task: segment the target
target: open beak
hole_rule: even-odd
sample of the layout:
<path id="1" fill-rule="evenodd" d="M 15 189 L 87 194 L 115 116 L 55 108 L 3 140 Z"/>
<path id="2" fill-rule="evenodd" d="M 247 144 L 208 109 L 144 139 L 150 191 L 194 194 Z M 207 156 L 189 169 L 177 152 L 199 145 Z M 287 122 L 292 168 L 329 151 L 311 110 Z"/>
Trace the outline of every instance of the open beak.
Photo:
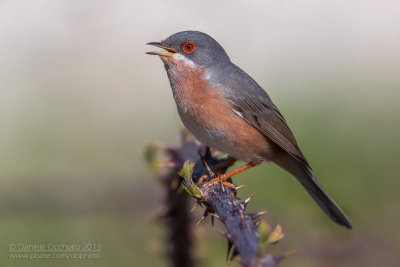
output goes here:
<path id="1" fill-rule="evenodd" d="M 178 53 L 179 52 L 174 49 L 173 49 L 167 45 L 160 42 L 150 42 L 145 45 L 152 45 L 163 49 L 167 51 L 153 52 L 147 52 L 145 53 L 151 55 L 166 56 L 171 56 L 176 53 Z"/>

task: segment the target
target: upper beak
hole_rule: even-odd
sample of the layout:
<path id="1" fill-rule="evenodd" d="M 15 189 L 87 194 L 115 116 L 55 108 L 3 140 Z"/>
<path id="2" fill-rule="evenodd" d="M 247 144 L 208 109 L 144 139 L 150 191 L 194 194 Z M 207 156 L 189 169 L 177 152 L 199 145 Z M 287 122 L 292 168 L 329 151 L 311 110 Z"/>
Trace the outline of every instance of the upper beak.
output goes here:
<path id="1" fill-rule="evenodd" d="M 170 56 L 175 53 L 177 53 L 179 52 L 174 49 L 173 49 L 167 45 L 160 42 L 150 42 L 145 45 L 151 45 L 167 50 L 164 52 L 165 51 L 155 52 L 147 52 L 145 53 L 151 55 L 166 56 Z"/>

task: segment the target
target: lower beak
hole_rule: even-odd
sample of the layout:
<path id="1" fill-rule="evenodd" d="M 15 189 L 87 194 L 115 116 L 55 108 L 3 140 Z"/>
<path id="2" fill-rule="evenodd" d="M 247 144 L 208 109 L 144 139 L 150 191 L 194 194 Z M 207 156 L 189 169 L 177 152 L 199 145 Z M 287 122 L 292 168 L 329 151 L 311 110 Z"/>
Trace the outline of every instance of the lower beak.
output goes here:
<path id="1" fill-rule="evenodd" d="M 167 45 L 159 42 L 150 42 L 146 44 L 148 45 L 152 45 L 166 50 L 164 53 L 164 51 L 156 52 L 147 52 L 145 53 L 151 55 L 166 56 L 171 56 L 176 53 L 178 53 L 179 52 L 174 49 L 173 49 Z"/>

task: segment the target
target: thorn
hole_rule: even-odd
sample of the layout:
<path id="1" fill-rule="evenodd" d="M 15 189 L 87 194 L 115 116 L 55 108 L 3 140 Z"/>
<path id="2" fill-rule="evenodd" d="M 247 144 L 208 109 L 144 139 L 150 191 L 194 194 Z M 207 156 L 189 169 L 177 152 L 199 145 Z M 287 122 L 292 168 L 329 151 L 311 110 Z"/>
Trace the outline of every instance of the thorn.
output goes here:
<path id="1" fill-rule="evenodd" d="M 202 215 L 200 219 L 200 220 L 197 221 L 196 225 L 198 225 L 208 216 L 206 215 Z"/>
<path id="2" fill-rule="evenodd" d="M 194 203 L 193 207 L 191 208 L 190 213 L 194 212 L 199 205 L 198 203 Z"/>
<path id="3" fill-rule="evenodd" d="M 219 216 L 215 214 L 214 213 L 209 207 L 207 207 L 204 212 L 202 216 L 198 222 L 195 224 L 198 225 L 209 215 L 212 215 L 211 220 L 212 218 L 212 226 L 213 224 L 213 220 L 214 216 Z"/>
<path id="4" fill-rule="evenodd" d="M 262 219 L 262 216 L 266 214 L 268 212 L 266 211 L 262 211 L 257 213 L 254 215 L 253 221 L 256 227 L 257 226 L 260 224 L 260 223 Z"/>
<path id="5" fill-rule="evenodd" d="M 266 211 L 262 211 L 255 214 L 252 214 L 252 215 L 254 226 L 258 226 L 260 223 L 262 219 L 262 216 L 266 214 L 268 212 Z"/>
<path id="6" fill-rule="evenodd" d="M 246 208 L 248 204 L 251 200 L 253 197 L 255 193 L 255 190 L 245 201 L 241 203 L 244 210 Z"/>
<path id="7" fill-rule="evenodd" d="M 235 187 L 235 190 L 238 190 L 244 187 L 246 185 L 242 185 Z"/>
<path id="8" fill-rule="evenodd" d="M 233 244 L 229 239 L 228 241 L 227 255 L 226 258 L 227 264 L 228 266 L 230 262 L 229 259 L 230 259 L 229 256 L 233 246 Z"/>
<path id="9" fill-rule="evenodd" d="M 215 218 L 220 219 L 220 216 L 213 211 L 209 208 L 207 208 L 207 215 L 205 216 L 210 215 L 211 217 L 211 223 L 213 227 L 214 225 L 214 220 Z"/>
<path id="10" fill-rule="evenodd" d="M 216 177 L 215 175 L 205 160 L 206 159 L 202 159 L 202 161 L 206 168 L 208 173 L 209 173 L 209 177 L 215 178 Z"/>
<path id="11" fill-rule="evenodd" d="M 216 218 L 219 219 L 220 219 L 219 215 L 213 212 L 209 212 L 208 215 L 212 215 L 211 216 Z"/>
<path id="12" fill-rule="evenodd" d="M 268 212 L 265 210 L 264 211 L 258 212 L 256 215 L 256 217 L 260 218 Z"/>
<path id="13" fill-rule="evenodd" d="M 196 225 L 199 225 L 205 218 L 203 215 L 197 222 Z"/>

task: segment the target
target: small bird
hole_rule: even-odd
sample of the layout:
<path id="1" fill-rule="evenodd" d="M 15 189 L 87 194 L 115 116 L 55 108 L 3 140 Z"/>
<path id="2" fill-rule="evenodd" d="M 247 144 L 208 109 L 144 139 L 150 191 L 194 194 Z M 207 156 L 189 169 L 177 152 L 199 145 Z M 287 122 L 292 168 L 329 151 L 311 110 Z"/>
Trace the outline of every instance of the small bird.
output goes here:
<path id="1" fill-rule="evenodd" d="M 220 176 L 223 181 L 234 174 L 244 171 L 265 161 L 272 161 L 293 175 L 307 191 L 325 213 L 335 222 L 347 228 L 352 229 L 352 225 L 345 214 L 324 189 L 317 180 L 310 166 L 298 145 L 284 118 L 269 96 L 255 80 L 232 62 L 222 46 L 210 36 L 198 31 L 184 31 L 173 34 L 161 42 L 151 42 L 147 44 L 164 49 L 166 51 L 154 52 L 147 52 L 147 54 L 160 56 L 166 69 L 179 115 L 186 128 L 201 142 L 208 146 L 228 154 L 236 159 L 246 162 L 247 164 L 234 171 Z"/>

